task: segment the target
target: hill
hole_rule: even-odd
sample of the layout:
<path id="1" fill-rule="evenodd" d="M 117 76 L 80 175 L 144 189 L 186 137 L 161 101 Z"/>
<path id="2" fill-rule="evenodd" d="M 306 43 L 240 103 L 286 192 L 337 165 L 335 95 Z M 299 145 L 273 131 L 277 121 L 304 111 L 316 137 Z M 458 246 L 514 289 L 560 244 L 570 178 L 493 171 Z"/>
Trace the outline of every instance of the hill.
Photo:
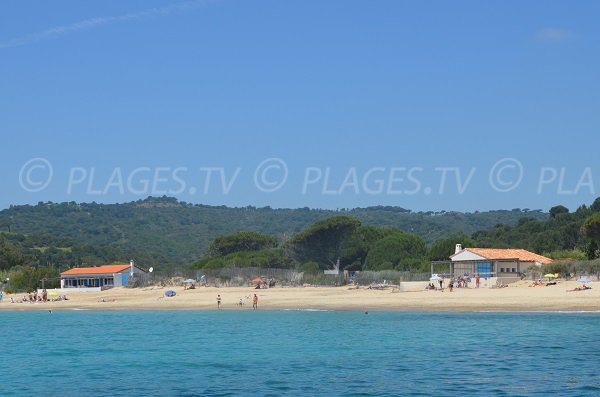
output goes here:
<path id="1" fill-rule="evenodd" d="M 184 203 L 169 197 L 156 198 L 150 197 L 144 200 L 120 204 L 74 203 L 39 203 L 35 205 L 19 205 L 0 211 L 0 226 L 4 231 L 4 238 L 35 255 L 37 262 L 42 265 L 51 264 L 64 268 L 76 264 L 92 265 L 135 258 L 143 265 L 157 267 L 188 264 L 199 258 L 216 236 L 242 230 L 253 231 L 276 236 L 281 240 L 286 240 L 316 221 L 337 214 L 342 214 L 355 217 L 365 224 L 393 227 L 419 235 L 428 243 L 444 238 L 462 234 L 471 235 L 478 231 L 489 229 L 498 224 L 515 225 L 524 217 L 538 221 L 546 219 L 548 215 L 539 210 L 532 211 L 519 209 L 469 213 L 451 212 L 423 212 L 415 213 L 399 207 L 376 207 L 345 209 L 337 211 L 305 208 L 297 209 L 280 209 L 248 207 L 235 208 Z"/>
<path id="2" fill-rule="evenodd" d="M 560 205 L 550 209 L 550 215 L 548 219 L 541 221 L 533 218 L 525 217 L 521 219 L 514 225 L 499 224 L 492 228 L 474 233 L 472 237 L 480 246 L 506 248 L 515 247 L 527 249 L 539 253 L 560 255 L 560 251 L 568 255 L 567 258 L 573 258 L 574 250 L 581 253 L 585 252 L 589 260 L 597 257 L 597 243 L 582 233 L 582 226 L 590 217 L 600 211 L 600 197 L 589 207 L 582 205 L 574 212 L 570 213 L 567 208 Z"/>

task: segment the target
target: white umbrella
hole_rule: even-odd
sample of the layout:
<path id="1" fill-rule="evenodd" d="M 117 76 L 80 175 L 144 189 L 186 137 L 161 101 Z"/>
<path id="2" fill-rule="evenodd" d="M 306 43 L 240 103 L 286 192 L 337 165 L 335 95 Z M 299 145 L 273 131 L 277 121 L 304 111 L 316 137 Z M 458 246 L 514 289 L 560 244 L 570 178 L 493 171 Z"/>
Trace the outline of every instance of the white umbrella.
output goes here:
<path id="1" fill-rule="evenodd" d="M 439 281 L 444 279 L 436 274 L 434 274 L 430 279 L 430 281 Z"/>
<path id="2" fill-rule="evenodd" d="M 577 282 L 588 283 L 592 281 L 590 278 L 586 277 L 581 277 L 583 278 L 580 278 L 576 280 Z"/>
<path id="3" fill-rule="evenodd" d="M 192 279 L 188 279 L 183 282 L 185 283 L 196 283 L 196 280 Z"/>

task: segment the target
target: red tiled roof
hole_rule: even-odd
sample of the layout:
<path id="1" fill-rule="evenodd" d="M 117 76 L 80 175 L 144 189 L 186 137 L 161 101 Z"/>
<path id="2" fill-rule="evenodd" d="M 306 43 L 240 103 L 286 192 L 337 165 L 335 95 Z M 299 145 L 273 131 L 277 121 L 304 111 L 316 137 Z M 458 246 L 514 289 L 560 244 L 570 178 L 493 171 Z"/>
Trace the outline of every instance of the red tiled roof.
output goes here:
<path id="1" fill-rule="evenodd" d="M 483 257 L 487 259 L 518 259 L 525 262 L 537 262 L 543 264 L 551 263 L 552 259 L 534 253 L 523 249 L 504 249 L 482 248 L 466 248 L 462 251 L 469 251 L 475 254 Z"/>
<path id="2" fill-rule="evenodd" d="M 120 272 L 124 270 L 129 269 L 130 265 L 128 264 L 117 264 L 113 265 L 107 265 L 96 267 L 73 268 L 61 273 L 61 275 L 70 275 L 93 274 L 111 274 Z"/>

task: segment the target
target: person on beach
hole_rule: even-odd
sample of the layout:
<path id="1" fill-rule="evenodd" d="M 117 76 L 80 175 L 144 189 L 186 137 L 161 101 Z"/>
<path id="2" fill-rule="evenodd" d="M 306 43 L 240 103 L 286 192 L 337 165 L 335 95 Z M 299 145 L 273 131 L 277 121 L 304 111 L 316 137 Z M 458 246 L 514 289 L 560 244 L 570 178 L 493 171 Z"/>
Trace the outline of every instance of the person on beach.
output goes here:
<path id="1" fill-rule="evenodd" d="M 450 292 L 453 292 L 454 282 L 454 278 L 453 275 L 450 279 L 448 286 Z"/>
<path id="2" fill-rule="evenodd" d="M 480 286 L 480 277 L 479 273 L 477 273 L 475 278 L 476 284 L 476 288 L 479 288 Z"/>
<path id="3" fill-rule="evenodd" d="M 443 290 L 443 279 L 440 279 L 439 281 L 440 289 Z"/>
<path id="4" fill-rule="evenodd" d="M 4 296 L 3 291 L 0 291 L 0 303 L 2 303 L 3 299 Z"/>
<path id="5" fill-rule="evenodd" d="M 258 298 L 256 294 L 254 294 L 252 298 L 253 306 L 253 310 L 256 310 L 257 308 L 257 306 Z"/>
<path id="6" fill-rule="evenodd" d="M 219 310 L 221 306 L 221 299 L 220 294 L 219 294 L 216 299 L 217 301 L 217 306 Z"/>

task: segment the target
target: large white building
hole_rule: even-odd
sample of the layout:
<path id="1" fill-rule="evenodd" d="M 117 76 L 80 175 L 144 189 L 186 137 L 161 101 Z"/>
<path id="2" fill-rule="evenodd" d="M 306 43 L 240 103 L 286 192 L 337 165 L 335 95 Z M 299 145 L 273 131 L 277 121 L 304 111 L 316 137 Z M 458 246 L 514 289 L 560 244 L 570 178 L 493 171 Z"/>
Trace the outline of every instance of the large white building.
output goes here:
<path id="1" fill-rule="evenodd" d="M 479 273 L 483 277 L 502 277 L 506 278 L 515 277 L 524 272 L 532 265 L 539 267 L 544 264 L 552 263 L 552 259 L 534 253 L 523 249 L 470 248 L 463 248 L 460 244 L 456 244 L 455 254 L 450 257 L 451 261 L 450 268 L 451 273 L 457 275 L 466 273 L 471 275 Z"/>

